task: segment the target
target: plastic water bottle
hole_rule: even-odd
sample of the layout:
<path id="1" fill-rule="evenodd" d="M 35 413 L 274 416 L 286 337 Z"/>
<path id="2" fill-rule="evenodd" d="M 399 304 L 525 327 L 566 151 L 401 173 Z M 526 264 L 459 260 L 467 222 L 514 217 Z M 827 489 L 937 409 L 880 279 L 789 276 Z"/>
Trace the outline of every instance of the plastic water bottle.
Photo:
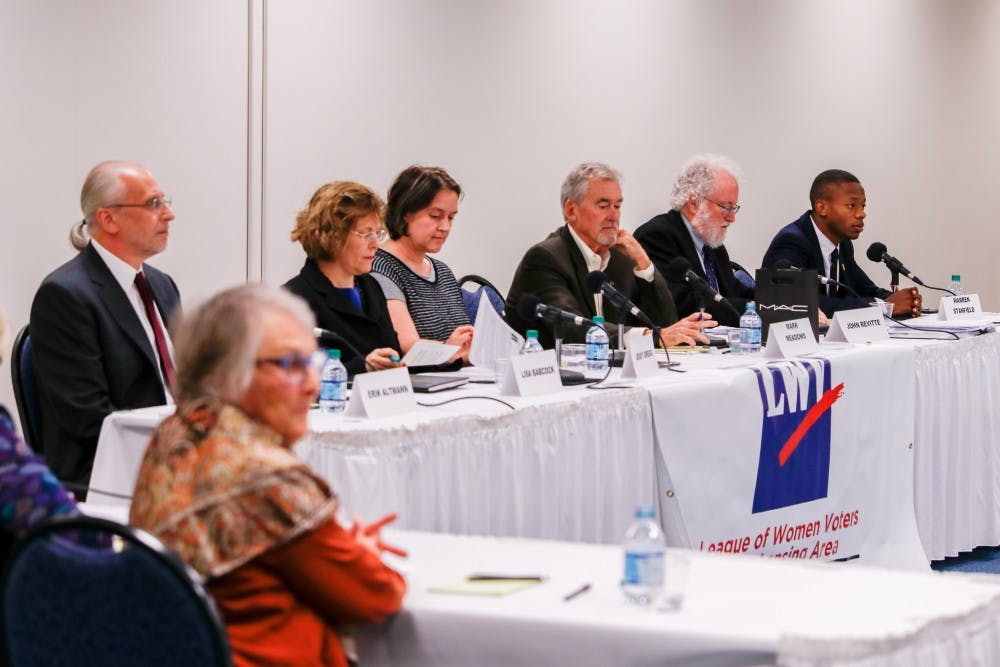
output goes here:
<path id="1" fill-rule="evenodd" d="M 626 531 L 624 549 L 624 574 L 621 585 L 622 591 L 630 602 L 641 605 L 647 605 L 656 599 L 663 591 L 665 570 L 665 541 L 663 533 L 655 519 L 655 514 L 652 506 L 640 506 L 636 511 L 636 519 Z"/>
<path id="2" fill-rule="evenodd" d="M 951 281 L 948 289 L 953 292 L 955 296 L 964 295 L 964 290 L 962 286 L 961 279 L 960 275 L 956 274 L 951 276 Z"/>
<path id="3" fill-rule="evenodd" d="M 538 340 L 538 330 L 526 330 L 526 340 L 521 350 L 521 354 L 529 354 L 543 351 L 543 348 Z"/>
<path id="4" fill-rule="evenodd" d="M 596 315 L 593 319 L 595 324 L 588 331 L 586 335 L 586 377 L 593 379 L 602 379 L 608 370 L 609 340 L 608 335 L 601 326 L 604 322 L 604 318 Z"/>
<path id="5" fill-rule="evenodd" d="M 340 349 L 328 349 L 327 358 L 322 370 L 319 403 L 321 410 L 325 413 L 338 413 L 344 410 L 347 402 L 346 389 L 348 373 L 340 360 L 341 354 Z"/>
<path id="6" fill-rule="evenodd" d="M 751 354 L 759 351 L 761 347 L 761 320 L 756 311 L 756 307 L 755 302 L 749 301 L 746 305 L 745 313 L 741 317 L 739 322 L 740 328 L 740 354 Z"/>

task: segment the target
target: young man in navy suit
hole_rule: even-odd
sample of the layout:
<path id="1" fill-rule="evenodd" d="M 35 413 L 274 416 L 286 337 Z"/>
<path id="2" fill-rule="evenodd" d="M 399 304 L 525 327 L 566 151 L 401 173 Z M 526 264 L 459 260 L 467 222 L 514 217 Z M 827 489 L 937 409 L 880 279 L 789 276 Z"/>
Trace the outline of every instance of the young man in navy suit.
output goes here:
<path id="1" fill-rule="evenodd" d="M 814 179 L 810 192 L 811 209 L 779 231 L 772 241 L 762 261 L 762 267 L 772 268 L 783 259 L 799 269 L 815 269 L 818 273 L 850 286 L 859 296 L 852 296 L 847 291 L 832 285 L 819 285 L 819 308 L 831 318 L 834 312 L 868 306 L 876 297 L 892 303 L 894 316 L 920 316 L 921 296 L 916 288 L 906 288 L 891 292 L 875 285 L 855 261 L 852 241 L 859 237 L 864 228 L 866 200 L 865 191 L 857 177 L 846 171 L 834 169 L 822 172 Z"/>
<path id="2" fill-rule="evenodd" d="M 159 405 L 171 401 L 169 389 L 173 373 L 173 350 L 166 327 L 180 304 L 179 292 L 172 278 L 144 262 L 166 248 L 173 213 L 168 198 L 148 170 L 138 164 L 110 160 L 97 165 L 89 172 L 80 195 L 84 220 L 74 225 L 70 238 L 80 254 L 48 275 L 37 290 L 31 309 L 30 330 L 42 421 L 41 452 L 57 476 L 82 498 L 90 478 L 98 437 L 104 418 L 113 411 Z"/>

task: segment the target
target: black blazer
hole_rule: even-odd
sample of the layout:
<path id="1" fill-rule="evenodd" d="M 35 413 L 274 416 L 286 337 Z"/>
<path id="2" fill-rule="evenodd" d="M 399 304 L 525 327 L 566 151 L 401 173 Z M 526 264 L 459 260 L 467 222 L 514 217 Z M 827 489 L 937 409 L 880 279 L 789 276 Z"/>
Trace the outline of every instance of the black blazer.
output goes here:
<path id="1" fill-rule="evenodd" d="M 363 312 L 357 311 L 353 302 L 334 287 L 313 260 L 307 260 L 299 274 L 285 283 L 284 287 L 306 300 L 317 320 L 317 326 L 334 332 L 344 337 L 360 352 L 361 357 L 345 345 L 341 350 L 342 360 L 350 375 L 365 372 L 365 358 L 373 349 L 388 347 L 400 352 L 400 345 L 389 315 L 384 295 L 376 280 L 367 274 L 356 277 L 356 284 L 361 293 Z"/>
<path id="2" fill-rule="evenodd" d="M 665 267 L 677 257 L 683 257 L 691 264 L 692 270 L 707 280 L 698 252 L 680 213 L 674 210 L 654 217 L 639 227 L 634 234 L 660 272 L 665 276 L 679 314 L 683 316 L 699 310 L 702 304 L 690 285 L 683 281 L 672 281 Z M 732 310 L 724 304 L 713 302 L 706 305 L 706 309 L 721 325 L 738 326 L 740 315 L 744 312 L 747 302 L 753 298 L 753 290 L 736 280 L 727 250 L 723 247 L 708 250 L 714 254 L 720 295 L 732 306 Z"/>
<path id="3" fill-rule="evenodd" d="M 566 224 L 529 249 L 518 266 L 506 302 L 506 318 L 509 325 L 523 334 L 527 329 L 539 329 L 539 340 L 544 347 L 551 348 L 555 342 L 551 326 L 538 320 L 525 320 L 519 316 L 517 305 L 524 294 L 535 294 L 542 303 L 591 318 L 596 314 L 593 295 L 586 289 L 586 278 L 589 273 L 585 260 L 566 226 Z M 613 284 L 651 318 L 657 325 L 668 326 L 677 320 L 676 310 L 665 280 L 654 267 L 654 280 L 650 282 L 636 278 L 633 272 L 635 264 L 621 252 L 612 248 L 605 273 Z M 613 345 L 617 330 L 618 312 L 604 299 L 604 309 Z M 587 328 L 565 325 L 564 342 L 584 342 Z M 625 319 L 627 325 L 641 325 L 640 321 L 629 315 Z"/>
<path id="4" fill-rule="evenodd" d="M 811 218 L 812 212 L 807 210 L 800 218 L 782 228 L 772 241 L 762 261 L 762 268 L 773 268 L 779 260 L 786 259 L 795 267 L 803 269 L 815 269 L 819 275 L 825 275 L 824 260 Z M 854 289 L 861 297 L 849 296 L 840 289 L 832 295 L 827 295 L 825 286 L 818 284 L 820 309 L 829 316 L 838 311 L 868 306 L 874 297 L 883 298 L 891 295 L 890 291 L 877 286 L 858 265 L 854 257 L 853 243 L 849 240 L 844 240 L 838 246 L 840 263 L 839 280 Z"/>
<path id="5" fill-rule="evenodd" d="M 102 422 L 112 411 L 161 405 L 167 402 L 155 354 L 134 308 L 93 245 L 89 245 L 75 257 L 48 275 L 37 290 L 31 307 L 30 328 L 42 423 L 41 452 L 56 475 L 65 482 L 88 485 Z M 180 298 L 175 282 L 166 274 L 144 263 L 143 271 L 151 287 L 156 305 L 168 325 L 178 313 Z"/>

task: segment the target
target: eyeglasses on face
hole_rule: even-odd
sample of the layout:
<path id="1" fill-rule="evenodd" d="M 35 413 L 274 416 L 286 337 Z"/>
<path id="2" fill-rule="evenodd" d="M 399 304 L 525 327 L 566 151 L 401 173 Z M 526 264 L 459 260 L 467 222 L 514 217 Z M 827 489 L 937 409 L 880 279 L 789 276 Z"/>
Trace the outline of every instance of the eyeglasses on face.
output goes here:
<path id="1" fill-rule="evenodd" d="M 706 200 L 714 204 L 718 207 L 727 215 L 735 215 L 741 208 L 741 204 L 732 204 L 734 205 L 725 204 L 706 198 Z"/>
<path id="2" fill-rule="evenodd" d="M 375 231 L 362 232 L 351 230 L 351 233 L 356 235 L 363 241 L 367 243 L 374 240 L 380 243 L 384 242 L 388 237 L 388 233 L 386 229 L 383 228 Z"/>
<path id="3" fill-rule="evenodd" d="M 166 196 L 161 197 L 156 197 L 151 199 L 146 202 L 138 204 L 110 204 L 104 207 L 108 208 L 117 207 L 127 207 L 148 208 L 154 212 L 158 212 L 165 207 L 170 207 L 172 204 L 172 198 Z"/>
<path id="4" fill-rule="evenodd" d="M 325 362 L 326 356 L 325 351 L 317 350 L 308 355 L 293 353 L 278 357 L 256 358 L 256 366 L 268 365 L 280 368 L 284 373 L 288 382 L 294 385 L 300 385 L 307 379 L 310 370 L 319 374 Z"/>

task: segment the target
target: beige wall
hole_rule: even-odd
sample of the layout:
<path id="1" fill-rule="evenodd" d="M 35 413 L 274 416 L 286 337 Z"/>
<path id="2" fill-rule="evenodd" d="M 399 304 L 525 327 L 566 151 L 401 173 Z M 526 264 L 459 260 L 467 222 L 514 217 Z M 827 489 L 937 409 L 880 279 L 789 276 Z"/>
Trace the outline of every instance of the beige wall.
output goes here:
<path id="1" fill-rule="evenodd" d="M 722 152 L 740 160 L 746 173 L 741 212 L 727 244 L 737 261 L 756 268 L 773 231 L 805 210 L 810 179 L 825 167 L 849 168 L 863 180 L 869 195 L 869 224 L 859 246 L 879 240 L 929 283 L 943 284 L 957 270 L 991 309 L 1000 309 L 1000 279 L 991 269 L 998 238 L 992 186 L 1000 168 L 1000 2 L 906 0 L 720 1 L 710 0 L 537 1 L 397 0 L 235 0 L 148 2 L 121 0 L 0 0 L 0 147 L 0 191 L 6 210 L 0 254 L 0 303 L 15 329 L 26 322 L 32 293 L 44 274 L 71 256 L 65 233 L 78 214 L 78 191 L 87 168 L 100 159 L 119 157 L 145 162 L 175 199 L 177 216 L 169 250 L 153 262 L 175 275 L 186 301 L 251 276 L 279 284 L 298 271 L 302 255 L 287 239 L 294 214 L 319 184 L 332 179 L 356 179 L 384 192 L 398 170 L 413 162 L 444 165 L 467 189 L 452 237 L 441 256 L 459 273 L 481 272 L 505 289 L 524 250 L 559 224 L 558 188 L 574 163 L 594 159 L 610 162 L 624 173 L 624 224 L 633 228 L 663 209 L 667 186 L 680 164 L 694 151 Z M 0 401 L 10 405 L 9 368 L 0 370 Z M 884 268 L 865 265 L 878 283 L 888 281 Z"/>

